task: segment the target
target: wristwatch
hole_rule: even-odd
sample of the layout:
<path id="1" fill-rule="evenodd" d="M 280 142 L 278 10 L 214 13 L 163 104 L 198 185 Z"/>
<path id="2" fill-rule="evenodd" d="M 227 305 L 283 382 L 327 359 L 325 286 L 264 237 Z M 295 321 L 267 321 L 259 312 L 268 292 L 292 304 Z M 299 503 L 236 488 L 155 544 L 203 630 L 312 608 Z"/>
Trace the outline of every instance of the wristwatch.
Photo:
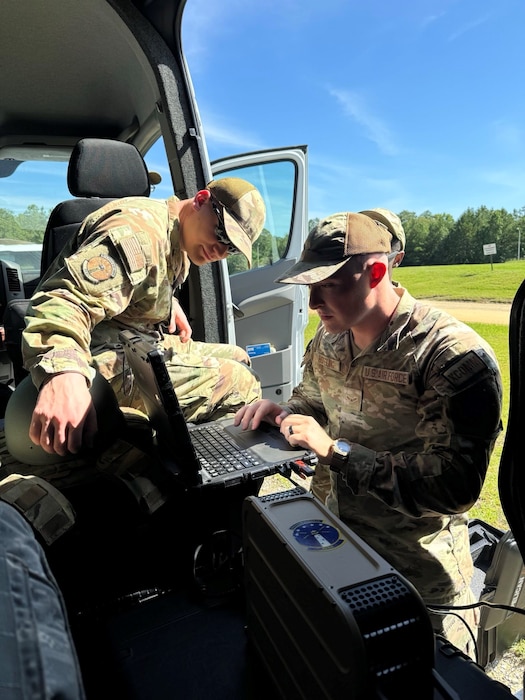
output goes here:
<path id="1" fill-rule="evenodd" d="M 341 471 L 345 466 L 352 448 L 351 444 L 346 439 L 338 438 L 333 443 L 331 451 L 330 468 L 337 472 Z"/>

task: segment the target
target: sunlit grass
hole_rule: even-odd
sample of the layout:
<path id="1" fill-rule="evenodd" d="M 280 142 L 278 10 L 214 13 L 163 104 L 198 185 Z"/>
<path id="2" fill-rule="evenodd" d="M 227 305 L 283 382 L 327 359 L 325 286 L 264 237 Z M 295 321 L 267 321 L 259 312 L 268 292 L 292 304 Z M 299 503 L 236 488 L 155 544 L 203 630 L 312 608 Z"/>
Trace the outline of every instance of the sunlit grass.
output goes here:
<path id="1" fill-rule="evenodd" d="M 491 265 L 489 258 L 486 264 L 421 267 L 401 267 L 395 270 L 394 278 L 410 291 L 415 298 L 429 299 L 476 301 L 511 302 L 518 288 L 525 277 L 525 260 L 513 261 Z"/>

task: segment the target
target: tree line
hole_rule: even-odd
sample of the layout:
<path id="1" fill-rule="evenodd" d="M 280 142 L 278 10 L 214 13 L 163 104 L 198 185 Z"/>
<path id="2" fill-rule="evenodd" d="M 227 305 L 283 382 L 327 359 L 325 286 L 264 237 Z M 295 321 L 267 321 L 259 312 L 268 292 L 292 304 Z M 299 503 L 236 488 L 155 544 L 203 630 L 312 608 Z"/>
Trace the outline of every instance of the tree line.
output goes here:
<path id="1" fill-rule="evenodd" d="M 496 244 L 496 254 L 492 255 L 493 262 L 503 262 L 524 257 L 525 247 L 525 207 L 509 212 L 504 209 L 492 209 L 482 206 L 477 209 L 469 208 L 456 219 L 448 213 L 433 214 L 429 210 L 419 214 L 405 210 L 398 213 L 406 234 L 406 252 L 403 266 L 467 264 L 485 263 L 488 259 L 484 252 L 483 245 Z M 319 219 L 312 219 L 309 223 L 309 231 L 318 223 Z"/>
<path id="2" fill-rule="evenodd" d="M 445 213 L 434 214 L 428 211 L 418 214 L 405 210 L 398 213 L 404 227 L 407 241 L 404 266 L 471 264 L 488 262 L 482 246 L 489 244 L 496 244 L 496 253 L 491 257 L 494 262 L 525 258 L 525 207 L 509 212 L 504 209 L 492 209 L 482 206 L 477 209 L 469 208 L 455 220 L 452 215 Z M 42 242 L 46 224 L 51 210 L 30 204 L 25 211 L 17 214 L 0 207 L 0 237 L 33 242 Z M 275 237 L 264 229 L 253 250 L 254 266 L 259 267 L 276 262 L 284 252 L 287 242 L 286 237 Z M 245 268 L 242 256 L 233 256 L 229 261 L 230 272 L 238 272 Z M 309 231 L 318 224 L 319 219 L 309 219 Z"/>
<path id="3" fill-rule="evenodd" d="M 51 210 L 31 204 L 23 212 L 16 214 L 6 209 L 0 208 L 0 237 L 3 239 L 12 239 L 22 241 L 42 243 L 45 229 Z"/>

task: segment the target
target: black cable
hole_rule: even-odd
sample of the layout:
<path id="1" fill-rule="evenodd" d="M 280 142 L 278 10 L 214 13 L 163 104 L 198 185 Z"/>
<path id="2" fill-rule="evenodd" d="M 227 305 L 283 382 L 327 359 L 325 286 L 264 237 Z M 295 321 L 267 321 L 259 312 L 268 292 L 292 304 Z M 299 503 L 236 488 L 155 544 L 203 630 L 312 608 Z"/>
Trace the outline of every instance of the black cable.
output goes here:
<path id="1" fill-rule="evenodd" d="M 470 626 L 463 617 L 451 609 L 452 607 L 460 609 L 469 609 L 473 607 L 477 607 L 478 603 L 474 605 L 456 606 L 426 606 L 428 611 L 444 615 L 449 614 L 458 618 L 465 626 L 471 638 L 473 644 L 475 660 L 477 664 L 479 660 L 477 641 L 473 631 Z"/>
<path id="2" fill-rule="evenodd" d="M 452 610 L 462 610 L 471 609 L 484 606 L 490 608 L 506 610 L 512 612 L 525 615 L 525 609 L 503 604 L 491 603 L 487 601 L 479 601 L 475 603 L 454 606 L 442 605 L 431 605 L 426 607 L 429 609 L 435 610 L 436 612 Z"/>
<path id="3" fill-rule="evenodd" d="M 426 609 L 437 614 L 450 614 L 454 615 L 461 620 L 467 629 L 470 635 L 474 645 L 475 657 L 476 662 L 478 663 L 478 649 L 476 640 L 473 631 L 469 625 L 461 616 L 454 612 L 454 610 L 466 610 L 483 607 L 482 606 L 494 609 L 500 609 L 520 614 L 525 615 L 525 609 L 503 604 L 498 604 L 485 601 L 477 601 L 479 602 L 469 604 L 450 606 L 452 605 L 428 605 Z"/>

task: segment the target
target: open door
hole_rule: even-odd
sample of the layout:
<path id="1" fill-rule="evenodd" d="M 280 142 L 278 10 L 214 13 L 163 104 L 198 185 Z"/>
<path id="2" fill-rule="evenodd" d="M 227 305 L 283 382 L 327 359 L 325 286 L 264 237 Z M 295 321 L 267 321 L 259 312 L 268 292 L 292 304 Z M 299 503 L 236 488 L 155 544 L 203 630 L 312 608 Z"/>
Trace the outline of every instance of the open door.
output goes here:
<path id="1" fill-rule="evenodd" d="M 304 348 L 304 331 L 308 321 L 308 289 L 301 285 L 285 285 L 276 283 L 275 279 L 295 263 L 300 255 L 307 232 L 307 146 L 299 146 L 239 155 L 212 162 L 213 177 L 237 176 L 252 182 L 259 190 L 264 198 L 267 210 L 265 226 L 261 235 L 254 245 L 252 268 L 248 269 L 242 256 L 231 256 L 227 261 L 232 304 L 230 317 L 234 328 L 233 342 L 247 349 L 252 358 L 253 365 L 261 380 L 264 397 L 278 402 L 287 400 L 301 376 L 301 364 Z"/>

